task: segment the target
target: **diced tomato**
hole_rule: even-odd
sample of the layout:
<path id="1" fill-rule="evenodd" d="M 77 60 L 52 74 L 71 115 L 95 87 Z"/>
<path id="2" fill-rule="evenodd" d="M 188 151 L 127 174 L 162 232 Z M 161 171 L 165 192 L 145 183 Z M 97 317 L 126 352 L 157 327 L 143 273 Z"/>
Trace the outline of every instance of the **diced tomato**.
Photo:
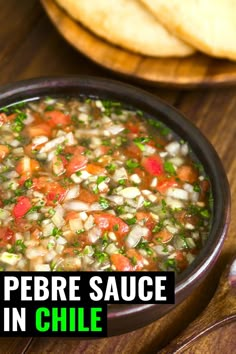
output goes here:
<path id="1" fill-rule="evenodd" d="M 199 199 L 201 201 L 205 201 L 206 196 L 208 191 L 209 191 L 210 185 L 209 181 L 205 180 L 204 180 L 200 182 L 200 190 L 201 188 Z"/>
<path id="2" fill-rule="evenodd" d="M 83 153 L 86 149 L 84 146 L 77 145 L 79 146 L 65 146 L 64 151 L 67 154 L 79 155 Z"/>
<path id="3" fill-rule="evenodd" d="M 24 216 L 30 209 L 32 205 L 31 206 L 31 202 L 29 198 L 24 196 L 20 196 L 22 197 L 18 197 L 17 202 L 13 209 L 13 214 L 15 218 L 20 218 Z"/>
<path id="4" fill-rule="evenodd" d="M 158 243 L 158 238 L 161 242 L 165 243 L 169 242 L 173 237 L 173 234 L 166 229 L 165 228 L 163 229 L 154 235 L 153 240 L 154 241 Z"/>
<path id="5" fill-rule="evenodd" d="M 126 253 L 128 257 L 131 261 L 133 264 L 133 270 L 138 271 L 143 269 L 144 265 L 144 258 L 139 252 L 134 249 L 129 249 Z"/>
<path id="6" fill-rule="evenodd" d="M 0 247 L 3 247 L 7 245 L 5 244 L 13 244 L 15 241 L 15 235 L 13 231 L 7 227 L 1 227 L 0 230 Z"/>
<path id="7" fill-rule="evenodd" d="M 62 175 L 65 171 L 64 163 L 66 162 L 67 164 L 66 158 L 62 159 L 62 157 L 58 156 L 54 156 L 52 160 L 52 165 L 53 173 L 57 176 L 58 176 Z"/>
<path id="8" fill-rule="evenodd" d="M 189 165 L 181 165 L 177 170 L 177 175 L 180 180 L 185 182 L 192 183 L 196 182 L 198 178 L 198 173 L 194 167 Z"/>
<path id="9" fill-rule="evenodd" d="M 127 122 L 125 125 L 126 127 L 131 133 L 138 134 L 140 130 L 140 125 L 137 121 L 137 123 L 131 122 Z"/>
<path id="10" fill-rule="evenodd" d="M 110 231 L 114 232 L 117 236 L 120 243 L 123 242 L 123 239 L 125 235 L 129 232 L 129 226 L 120 218 L 108 213 L 98 213 L 93 215 L 95 224 L 101 229 L 105 231 Z"/>
<path id="11" fill-rule="evenodd" d="M 61 202 L 64 198 L 66 194 L 67 190 L 57 182 L 56 181 L 52 181 L 45 177 L 41 177 L 37 178 L 33 178 L 33 189 L 41 192 L 45 194 L 47 199 L 47 203 L 48 205 L 52 205 L 56 203 L 57 202 Z"/>
<path id="12" fill-rule="evenodd" d="M 73 156 L 66 167 L 68 177 L 69 176 L 70 176 L 74 173 L 80 170 L 85 167 L 88 161 L 88 158 L 86 156 L 82 155 L 76 155 L 74 156 Z"/>
<path id="13" fill-rule="evenodd" d="M 28 177 L 32 176 L 32 174 L 36 171 L 40 169 L 40 165 L 39 162 L 26 156 L 25 157 L 19 160 L 16 166 L 16 172 L 20 174 L 21 176 Z"/>
<path id="14" fill-rule="evenodd" d="M 82 188 L 81 187 L 80 192 L 78 199 L 81 201 L 89 203 L 93 203 L 97 201 L 98 201 L 99 196 L 98 195 L 93 193 L 86 189 Z"/>
<path id="15" fill-rule="evenodd" d="M 37 228 L 35 229 L 33 229 L 35 230 L 31 232 L 31 238 L 37 240 L 39 239 L 42 234 L 42 232 Z"/>
<path id="16" fill-rule="evenodd" d="M 94 164 L 87 164 L 86 168 L 87 172 L 90 172 L 88 173 L 96 175 L 103 174 L 104 174 L 106 170 L 102 167 L 98 165 Z"/>
<path id="17" fill-rule="evenodd" d="M 112 254 L 110 258 L 112 263 L 116 268 L 117 271 L 132 271 L 133 269 L 133 267 L 129 259 L 123 255 L 118 253 L 116 254 Z"/>
<path id="18" fill-rule="evenodd" d="M 54 110 L 52 111 L 48 111 L 44 113 L 44 115 L 48 121 L 49 125 L 54 128 L 55 127 L 59 125 L 60 126 L 66 126 L 71 124 L 71 120 L 70 116 L 65 114 L 62 112 L 58 110 Z"/>
<path id="19" fill-rule="evenodd" d="M 163 178 L 159 178 L 158 181 L 157 189 L 161 194 L 165 193 L 167 189 L 173 187 L 178 186 L 178 184 L 175 178 L 173 177 L 168 178 L 164 177 Z"/>
<path id="20" fill-rule="evenodd" d="M 158 155 L 154 155 L 147 157 L 143 157 L 141 161 L 141 165 L 143 166 L 145 170 L 153 176 L 160 176 L 163 172 L 163 163 L 161 157 Z"/>
<path id="21" fill-rule="evenodd" d="M 125 153 L 126 153 L 128 157 L 135 158 L 139 158 L 141 154 L 141 150 L 133 143 L 129 144 L 125 149 Z"/>
<path id="22" fill-rule="evenodd" d="M 65 217 L 65 220 L 68 221 L 70 220 L 79 218 L 79 213 L 75 211 L 71 211 L 67 212 L 67 213 Z"/>
<path id="23" fill-rule="evenodd" d="M 53 182 L 46 186 L 46 197 L 49 205 L 57 202 L 61 202 L 64 198 L 66 194 L 66 189 L 62 187 L 59 183 L 55 182 Z"/>
<path id="24" fill-rule="evenodd" d="M 0 161 L 1 161 L 8 155 L 10 151 L 8 147 L 5 145 L 0 145 Z"/>
<path id="25" fill-rule="evenodd" d="M 27 126 L 27 132 L 31 138 L 33 138 L 39 136 L 45 136 L 50 137 L 52 133 L 52 129 L 51 129 L 50 125 L 49 125 L 45 123 L 40 123 L 35 125 L 29 126 Z"/>
<path id="26" fill-rule="evenodd" d="M 186 258 L 181 251 L 177 250 L 176 251 L 176 259 L 175 257 L 177 264 L 178 268 L 182 271 L 187 268 L 188 264 L 188 262 Z"/>
<path id="27" fill-rule="evenodd" d="M 75 251 L 75 247 L 68 247 L 64 249 L 63 252 L 64 255 L 73 256 L 75 256 L 75 252 L 73 251 Z"/>
<path id="28" fill-rule="evenodd" d="M 0 113 L 0 126 L 1 126 L 8 121 L 7 115 L 4 113 Z"/>

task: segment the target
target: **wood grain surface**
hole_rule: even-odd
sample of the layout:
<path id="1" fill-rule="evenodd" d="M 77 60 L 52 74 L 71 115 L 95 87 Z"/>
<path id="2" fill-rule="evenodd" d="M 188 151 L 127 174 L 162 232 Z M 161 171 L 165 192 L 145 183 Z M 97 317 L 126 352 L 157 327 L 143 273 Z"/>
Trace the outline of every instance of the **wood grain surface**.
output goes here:
<path id="1" fill-rule="evenodd" d="M 116 354 L 155 353 L 166 345 L 186 327 L 207 305 L 213 295 L 223 268 L 236 252 L 236 163 L 235 159 L 236 147 L 236 87 L 199 89 L 186 91 L 169 88 L 152 87 L 142 84 L 145 89 L 164 99 L 182 111 L 193 122 L 197 125 L 214 146 L 222 160 L 230 182 L 232 197 L 232 214 L 230 230 L 221 255 L 212 272 L 200 287 L 194 291 L 190 297 L 169 314 L 160 320 L 146 327 L 124 335 L 106 339 L 82 341 L 77 338 L 70 339 L 44 338 L 0 338 L 0 353 L 10 353 L 14 354 L 23 353 L 91 353 Z M 56 30 L 47 17 L 38 0 L 10 0 L 6 1 L 0 0 L 0 85 L 19 80 L 32 77 L 77 74 L 91 74 L 97 76 L 116 78 L 113 74 L 90 61 L 67 43 Z M 235 324 L 220 328 L 184 353 L 233 353 L 235 346 Z M 213 344 L 217 339 L 217 347 Z M 127 78 L 125 82 L 131 82 Z M 214 66 L 210 69 L 214 71 Z"/>
<path id="2" fill-rule="evenodd" d="M 55 26 L 65 39 L 77 49 L 98 64 L 112 71 L 114 71 L 120 75 L 127 76 L 130 80 L 141 81 L 154 85 L 168 85 L 185 87 L 218 85 L 231 84 L 236 82 L 236 63 L 228 60 L 220 60 L 198 53 L 186 58 L 155 58 L 147 57 L 122 49 L 107 42 L 98 37 L 70 17 L 52 0 L 41 0 L 44 7 Z"/>

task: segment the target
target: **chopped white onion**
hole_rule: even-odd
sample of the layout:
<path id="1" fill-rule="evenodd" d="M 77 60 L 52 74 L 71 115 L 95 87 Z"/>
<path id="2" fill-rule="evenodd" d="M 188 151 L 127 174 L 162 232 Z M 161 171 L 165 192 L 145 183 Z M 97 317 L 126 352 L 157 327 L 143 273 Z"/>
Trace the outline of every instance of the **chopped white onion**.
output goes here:
<path id="1" fill-rule="evenodd" d="M 110 201 L 116 204 L 117 205 L 123 205 L 124 202 L 124 198 L 122 196 L 118 195 L 113 195 L 105 197 Z"/>
<path id="2" fill-rule="evenodd" d="M 103 207 L 97 202 L 93 203 L 90 205 L 90 206 L 89 210 L 94 211 L 99 211 L 103 210 Z"/>
<path id="3" fill-rule="evenodd" d="M 113 125 L 107 128 L 107 131 L 112 135 L 116 135 L 118 134 L 126 128 L 122 125 L 120 125 L 116 124 L 118 125 Z"/>
<path id="4" fill-rule="evenodd" d="M 173 165 L 177 167 L 181 166 L 184 162 L 183 158 L 182 158 L 178 156 L 175 157 L 171 158 L 168 160 L 168 161 L 173 164 Z"/>
<path id="5" fill-rule="evenodd" d="M 59 144 L 63 143 L 66 139 L 66 136 L 64 135 L 62 136 L 60 136 L 51 140 L 44 145 L 39 151 L 39 153 L 43 153 L 48 152 L 54 148 L 56 148 Z"/>
<path id="6" fill-rule="evenodd" d="M 66 210 L 79 211 L 88 211 L 90 209 L 90 205 L 87 203 L 80 201 L 72 201 L 64 203 L 64 205 L 63 205 Z"/>
<path id="7" fill-rule="evenodd" d="M 24 118 L 24 124 L 27 125 L 31 124 L 35 119 L 31 113 L 29 112 L 27 112 L 27 116 L 25 120 Z"/>
<path id="8" fill-rule="evenodd" d="M 125 198 L 132 199 L 133 199 L 140 195 L 141 194 L 139 188 L 135 187 L 128 187 L 123 189 L 118 193 Z"/>
<path id="9" fill-rule="evenodd" d="M 185 156 L 187 155 L 189 151 L 188 144 L 186 143 L 182 145 L 181 146 L 180 150 L 182 155 Z"/>
<path id="10" fill-rule="evenodd" d="M 16 265 L 17 262 L 21 259 L 22 255 L 6 252 L 2 252 L 4 253 L 0 254 L 0 261 L 2 262 L 13 266 Z"/>
<path id="11" fill-rule="evenodd" d="M 80 212 L 79 215 L 82 221 L 86 221 L 88 217 L 87 213 L 85 212 Z"/>
<path id="12" fill-rule="evenodd" d="M 174 209 L 181 208 L 182 208 L 184 204 L 183 203 L 182 201 L 169 197 L 167 197 L 166 200 L 167 205 Z"/>
<path id="13" fill-rule="evenodd" d="M 149 229 L 145 227 L 141 227 L 140 225 L 135 225 L 127 236 L 125 243 L 128 248 L 132 248 L 136 246 L 140 241 L 142 237 L 146 237 L 148 235 L 149 231 Z"/>
<path id="14" fill-rule="evenodd" d="M 84 227 L 86 231 L 90 230 L 94 225 L 94 217 L 91 215 L 90 215 L 84 224 Z"/>
<path id="15" fill-rule="evenodd" d="M 36 137 L 32 139 L 32 142 L 34 146 L 37 146 L 45 143 L 48 142 L 48 137 L 46 136 L 36 136 Z"/>
<path id="16" fill-rule="evenodd" d="M 50 222 L 51 223 L 49 223 L 45 225 L 43 225 L 43 233 L 44 237 L 46 237 L 52 235 L 53 230 L 55 226 L 54 225 L 54 224 Z"/>
<path id="17" fill-rule="evenodd" d="M 170 155 L 175 156 L 179 153 L 180 149 L 180 143 L 176 141 L 174 141 L 165 146 L 165 149 Z"/>
<path id="18" fill-rule="evenodd" d="M 67 241 L 64 237 L 60 236 L 59 236 L 56 241 L 58 243 L 56 244 L 63 245 L 67 243 Z"/>
<path id="19" fill-rule="evenodd" d="M 193 191 L 193 186 L 192 185 L 188 183 L 184 183 L 183 188 L 185 190 L 190 193 L 194 192 Z"/>
<path id="20" fill-rule="evenodd" d="M 198 202 L 199 198 L 199 193 L 194 191 L 192 192 L 190 197 L 192 202 Z"/>
<path id="21" fill-rule="evenodd" d="M 80 218 L 73 218 L 75 219 L 70 219 L 69 222 L 70 228 L 72 232 L 76 233 L 76 231 L 83 229 L 83 224 Z"/>
<path id="22" fill-rule="evenodd" d="M 92 229 L 88 231 L 88 239 L 91 243 L 95 243 L 98 240 L 102 233 L 102 230 L 98 227 L 93 227 Z"/>
<path id="23" fill-rule="evenodd" d="M 194 230 L 195 229 L 194 225 L 193 225 L 190 223 L 186 223 L 185 226 L 186 229 L 190 230 Z"/>
<path id="24" fill-rule="evenodd" d="M 47 250 L 44 248 L 40 246 L 38 247 L 28 247 L 25 252 L 25 254 L 28 259 L 33 259 L 38 257 L 43 256 L 47 253 Z"/>
<path id="25" fill-rule="evenodd" d="M 107 252 L 110 256 L 111 255 L 115 253 L 118 253 L 119 249 L 116 247 L 114 243 L 110 243 L 106 248 L 106 254 Z"/>
<path id="26" fill-rule="evenodd" d="M 116 169 L 112 177 L 113 180 L 117 182 L 118 181 L 124 179 L 128 179 L 128 177 L 126 169 L 123 167 Z"/>
<path id="27" fill-rule="evenodd" d="M 20 144 L 19 140 L 13 139 L 15 140 L 10 140 L 12 141 L 8 144 L 10 145 L 11 145 L 11 146 L 16 148 L 16 147 L 20 146 L 21 142 Z"/>
<path id="28" fill-rule="evenodd" d="M 133 174 L 130 176 L 130 180 L 135 183 L 137 184 L 141 183 L 141 180 L 138 174 Z"/>
<path id="29" fill-rule="evenodd" d="M 27 217 L 27 220 L 31 221 L 35 221 L 39 220 L 39 219 L 41 215 L 40 213 L 34 212 L 32 213 L 27 214 L 26 219 Z"/>
<path id="30" fill-rule="evenodd" d="M 149 185 L 153 188 L 155 188 L 157 185 L 158 181 L 157 177 L 154 177 L 152 180 L 151 184 Z"/>
<path id="31" fill-rule="evenodd" d="M 64 200 L 66 201 L 68 200 L 75 199 L 79 194 L 80 189 L 79 185 L 76 185 L 74 186 L 68 190 L 68 191 Z"/>
<path id="32" fill-rule="evenodd" d="M 34 268 L 35 271 L 51 271 L 50 266 L 49 264 L 36 264 Z"/>
<path id="33" fill-rule="evenodd" d="M 65 224 L 64 215 L 65 212 L 61 205 L 57 205 L 55 209 L 53 210 L 55 210 L 55 214 L 53 215 L 51 219 L 54 224 L 57 228 L 60 228 Z"/>
<path id="34" fill-rule="evenodd" d="M 173 187 L 169 188 L 168 187 L 166 195 L 170 197 L 171 197 L 182 200 L 188 200 L 189 197 L 188 192 L 180 188 L 176 188 Z"/>

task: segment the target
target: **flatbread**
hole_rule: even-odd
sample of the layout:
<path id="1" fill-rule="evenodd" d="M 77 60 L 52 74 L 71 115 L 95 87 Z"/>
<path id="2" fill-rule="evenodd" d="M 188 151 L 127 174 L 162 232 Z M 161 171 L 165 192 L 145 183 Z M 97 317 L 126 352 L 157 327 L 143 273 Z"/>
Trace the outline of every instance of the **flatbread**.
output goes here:
<path id="1" fill-rule="evenodd" d="M 186 56 L 193 53 L 194 49 L 168 32 L 142 4 L 137 0 L 55 0 L 70 16 L 79 21 L 85 26 L 100 37 L 109 41 L 114 44 L 135 52 L 150 56 L 164 57 L 175 56 Z"/>
<path id="2" fill-rule="evenodd" d="M 164 26 L 172 33 L 202 51 L 212 56 L 236 60 L 236 0 L 141 0 Z"/>

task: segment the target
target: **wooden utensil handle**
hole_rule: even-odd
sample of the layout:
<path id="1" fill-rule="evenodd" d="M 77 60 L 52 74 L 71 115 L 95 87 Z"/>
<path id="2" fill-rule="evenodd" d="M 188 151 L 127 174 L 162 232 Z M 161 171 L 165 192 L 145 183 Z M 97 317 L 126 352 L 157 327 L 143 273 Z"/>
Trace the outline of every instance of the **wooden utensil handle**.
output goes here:
<path id="1" fill-rule="evenodd" d="M 229 269 L 228 265 L 220 280 L 219 285 L 214 296 L 207 307 L 200 316 L 199 316 L 175 339 L 166 347 L 158 353 L 164 354 L 168 354 L 179 353 L 186 349 L 196 341 L 196 340 L 221 326 L 236 320 L 236 289 L 229 282 L 228 277 Z"/>

